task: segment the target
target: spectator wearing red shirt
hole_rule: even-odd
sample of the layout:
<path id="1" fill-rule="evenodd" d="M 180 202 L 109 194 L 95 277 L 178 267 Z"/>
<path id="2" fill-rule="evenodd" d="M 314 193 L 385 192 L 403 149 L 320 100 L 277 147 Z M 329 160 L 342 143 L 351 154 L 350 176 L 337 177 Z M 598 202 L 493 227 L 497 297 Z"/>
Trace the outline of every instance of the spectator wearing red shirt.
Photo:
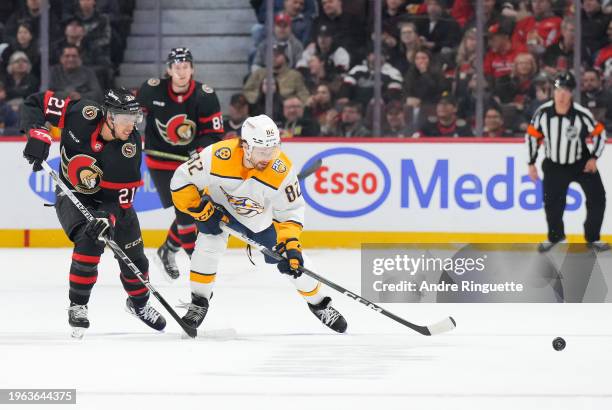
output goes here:
<path id="1" fill-rule="evenodd" d="M 512 38 L 512 43 L 515 49 L 527 44 L 531 53 L 538 55 L 542 54 L 546 48 L 558 42 L 560 37 L 560 28 L 562 19 L 553 13 L 551 0 L 531 0 L 533 15 L 525 18 L 517 22 Z"/>
<path id="2" fill-rule="evenodd" d="M 507 76 L 511 74 L 515 57 L 520 53 L 526 51 L 525 45 L 515 45 L 511 42 L 510 38 L 512 31 L 512 21 L 508 19 L 504 19 L 499 23 L 490 27 L 489 31 L 490 35 L 490 51 L 485 55 L 484 66 L 484 74 L 494 81 L 499 78 Z"/>

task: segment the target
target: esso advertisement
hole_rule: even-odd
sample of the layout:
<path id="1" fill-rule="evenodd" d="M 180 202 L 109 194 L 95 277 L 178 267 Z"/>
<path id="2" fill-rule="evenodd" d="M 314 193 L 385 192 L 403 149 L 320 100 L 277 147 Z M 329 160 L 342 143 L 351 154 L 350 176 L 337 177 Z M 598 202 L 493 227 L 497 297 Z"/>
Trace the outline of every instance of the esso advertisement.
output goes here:
<path id="1" fill-rule="evenodd" d="M 341 218 L 350 218 L 368 214 L 384 203 L 390 191 L 391 185 L 391 179 L 388 169 L 380 159 L 368 151 L 349 147 L 339 147 L 323 151 L 303 166 L 307 168 L 318 159 L 323 160 L 323 165 L 310 177 L 303 181 L 302 191 L 307 204 L 316 210 L 326 215 Z"/>

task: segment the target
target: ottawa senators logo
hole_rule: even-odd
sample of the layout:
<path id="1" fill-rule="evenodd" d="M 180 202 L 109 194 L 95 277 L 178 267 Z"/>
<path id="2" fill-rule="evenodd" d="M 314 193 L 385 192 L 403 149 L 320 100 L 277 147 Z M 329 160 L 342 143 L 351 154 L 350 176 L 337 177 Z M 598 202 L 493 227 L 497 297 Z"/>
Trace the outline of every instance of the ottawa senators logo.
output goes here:
<path id="1" fill-rule="evenodd" d="M 137 149 L 136 150 L 136 145 L 131 143 L 126 143 L 122 146 L 121 150 L 123 155 L 128 158 L 131 158 L 135 156 Z"/>
<path id="2" fill-rule="evenodd" d="M 85 106 L 82 110 L 82 114 L 85 119 L 90 120 L 94 119 L 97 116 L 98 112 L 98 108 L 94 106 L 88 105 L 89 106 Z"/>
<path id="3" fill-rule="evenodd" d="M 260 214 L 264 211 L 264 207 L 260 204 L 253 200 L 247 197 L 236 197 L 229 194 L 222 188 L 220 187 L 221 190 L 225 196 L 231 207 L 235 210 L 237 214 L 246 217 L 253 217 Z"/>
<path id="4" fill-rule="evenodd" d="M 195 136 L 196 126 L 195 122 L 189 120 L 185 114 L 178 114 L 169 119 L 165 125 L 158 120 L 155 120 L 157 128 L 159 133 L 166 142 L 172 145 L 186 145 L 190 143 Z"/>
<path id="5" fill-rule="evenodd" d="M 215 155 L 218 158 L 222 160 L 227 160 L 231 158 L 231 149 L 227 147 L 223 147 L 216 150 Z"/>
<path id="6" fill-rule="evenodd" d="M 96 164 L 96 160 L 92 157 L 82 154 L 76 155 L 71 158 L 68 158 L 64 149 L 62 149 L 61 156 L 61 166 L 64 177 L 69 181 L 76 191 L 85 194 L 93 194 L 100 190 L 100 183 L 102 178 L 103 172 Z"/>

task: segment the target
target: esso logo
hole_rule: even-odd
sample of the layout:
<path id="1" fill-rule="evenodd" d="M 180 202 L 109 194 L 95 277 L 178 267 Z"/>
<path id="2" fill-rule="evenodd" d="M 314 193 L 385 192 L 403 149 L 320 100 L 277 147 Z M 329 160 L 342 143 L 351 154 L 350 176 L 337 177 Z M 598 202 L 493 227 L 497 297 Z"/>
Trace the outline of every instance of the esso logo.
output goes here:
<path id="1" fill-rule="evenodd" d="M 134 209 L 138 212 L 154 210 L 163 208 L 149 172 L 143 160 L 141 168 L 141 173 L 144 185 L 139 187 L 135 195 Z M 29 186 L 34 193 L 48 203 L 55 203 L 55 183 L 49 174 L 44 171 L 30 173 L 29 182 Z M 51 167 L 57 171 L 60 170 L 60 157 L 48 160 Z"/>
<path id="2" fill-rule="evenodd" d="M 323 159 L 323 165 L 310 177 L 301 182 L 305 201 L 314 209 L 324 214 L 335 217 L 347 218 L 361 216 L 371 212 L 378 208 L 386 199 L 390 190 L 390 175 L 388 169 L 380 159 L 369 152 L 355 148 L 346 148 L 342 147 L 326 150 L 316 155 L 306 162 L 302 170 L 307 168 L 320 158 Z"/>

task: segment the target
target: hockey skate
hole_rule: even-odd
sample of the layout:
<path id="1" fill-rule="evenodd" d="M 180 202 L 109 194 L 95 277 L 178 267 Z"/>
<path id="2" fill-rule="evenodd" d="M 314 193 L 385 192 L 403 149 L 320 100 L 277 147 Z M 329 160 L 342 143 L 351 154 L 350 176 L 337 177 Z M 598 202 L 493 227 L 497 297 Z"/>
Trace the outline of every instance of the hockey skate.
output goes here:
<path id="1" fill-rule="evenodd" d="M 179 278 L 180 274 L 176 262 L 176 252 L 169 246 L 167 242 L 164 242 L 161 247 L 157 250 L 157 255 L 158 259 L 157 261 L 165 274 L 166 279 L 171 282 Z"/>
<path id="2" fill-rule="evenodd" d="M 77 339 L 83 339 L 86 329 L 91 325 L 88 319 L 88 309 L 87 305 L 78 305 L 72 302 L 71 302 L 68 311 L 68 320 L 69 324 L 72 328 L 72 332 L 71 337 Z"/>
<path id="3" fill-rule="evenodd" d="M 310 310 L 322 323 L 331 329 L 339 333 L 344 333 L 347 328 L 347 323 L 344 317 L 335 309 L 331 305 L 331 299 L 328 295 L 317 305 L 308 304 Z"/>
<path id="4" fill-rule="evenodd" d="M 153 307 L 152 307 L 148 301 L 144 306 L 140 307 L 136 307 L 133 303 L 131 298 L 127 298 L 126 303 L 126 310 L 131 314 L 139 319 L 144 323 L 155 330 L 160 331 L 164 329 L 166 325 L 166 321 L 164 317 Z"/>
<path id="5" fill-rule="evenodd" d="M 188 309 L 188 311 L 182 319 L 187 325 L 194 328 L 198 328 L 202 323 L 207 313 L 209 305 L 209 301 L 206 298 L 192 293 L 192 303 L 185 303 L 179 306 L 179 307 Z"/>

